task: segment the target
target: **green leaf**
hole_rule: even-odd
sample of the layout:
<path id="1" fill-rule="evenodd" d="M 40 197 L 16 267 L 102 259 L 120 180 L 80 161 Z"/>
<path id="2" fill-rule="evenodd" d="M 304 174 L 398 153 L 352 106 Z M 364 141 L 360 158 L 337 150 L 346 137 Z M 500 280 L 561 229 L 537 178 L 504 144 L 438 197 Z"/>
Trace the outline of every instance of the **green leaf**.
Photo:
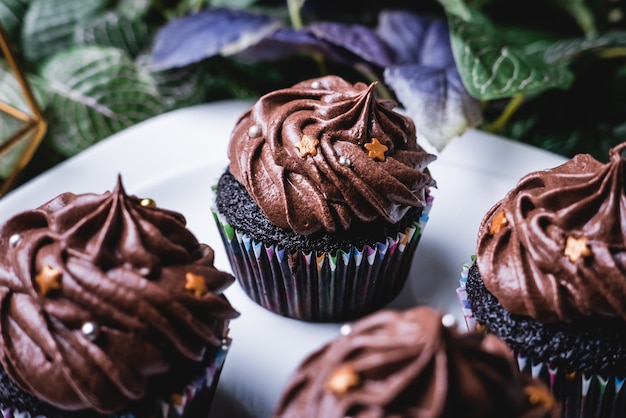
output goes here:
<path id="1" fill-rule="evenodd" d="M 253 5 L 257 0 L 211 0 L 207 2 L 212 6 L 210 7 L 226 7 L 236 9 L 244 9 L 249 7 Z"/>
<path id="2" fill-rule="evenodd" d="M 463 20 L 467 21 L 471 20 L 472 16 L 471 12 L 463 0 L 439 0 L 439 2 L 444 8 L 446 12 L 449 16 L 455 16 Z"/>
<path id="3" fill-rule="evenodd" d="M 543 55 L 546 62 L 552 63 L 569 61 L 584 52 L 603 49 L 603 55 L 609 55 L 613 50 L 617 56 L 626 56 L 626 31 L 612 31 L 592 39 L 582 38 L 569 39 L 555 42 L 545 49 Z"/>
<path id="4" fill-rule="evenodd" d="M 567 88 L 573 80 L 573 75 L 565 65 L 548 64 L 536 55 L 526 54 L 523 49 L 514 45 L 501 42 L 497 35 L 486 20 L 476 13 L 468 20 L 464 20 L 453 14 L 448 14 L 448 19 L 451 31 L 451 43 L 456 62 L 463 81 L 470 94 L 476 98 L 486 100 L 509 97 L 519 94 L 531 94 L 554 88 Z"/>
<path id="5" fill-rule="evenodd" d="M 584 72 L 579 75 L 575 83 L 567 90 L 553 90 L 528 98 L 498 134 L 570 157 L 577 153 L 589 153 L 601 161 L 607 161 L 609 148 L 626 140 L 625 132 L 619 126 L 625 123 L 623 116 L 626 112 L 626 63 L 622 60 L 599 60 L 586 67 Z M 490 108 L 496 102 L 490 102 L 485 111 L 486 117 L 490 119 L 500 111 Z"/>
<path id="6" fill-rule="evenodd" d="M 148 48 L 150 44 L 152 34 L 144 20 L 132 20 L 115 12 L 107 12 L 95 18 L 79 24 L 76 28 L 74 35 L 75 44 L 79 46 L 86 46 L 90 45 L 103 46 L 110 46 L 119 48 L 125 51 L 133 57 L 137 56 L 140 52 Z"/>
<path id="7" fill-rule="evenodd" d="M 194 105 L 202 103 L 206 101 L 209 88 L 205 80 L 206 74 L 206 68 L 201 64 L 195 64 L 183 67 L 160 71 L 152 71 L 150 66 L 151 60 L 150 55 L 141 55 L 135 60 L 141 71 L 145 71 L 155 80 L 156 86 L 161 96 L 166 111 Z"/>
<path id="8" fill-rule="evenodd" d="M 29 115 L 33 115 L 24 97 L 21 87 L 9 68 L 4 62 L 0 62 L 0 96 L 3 102 Z M 27 142 L 23 141 L 12 147 L 8 152 L 0 156 L 0 177 L 5 177 L 10 173 L 11 169 L 17 161 Z M 0 112 L 0 143 L 4 143 L 8 138 L 20 129 L 24 127 L 25 123 L 3 112 Z M 34 95 L 41 108 L 45 100 L 43 93 L 32 83 L 30 83 Z"/>
<path id="9" fill-rule="evenodd" d="M 119 0 L 117 4 L 116 10 L 122 15 L 131 20 L 137 20 L 145 16 L 149 12 L 151 5 L 151 0 Z"/>
<path id="10" fill-rule="evenodd" d="M 23 18 L 29 6 L 29 0 L 2 0 L 0 3 L 0 23 L 7 34 L 9 39 L 19 39 L 19 34 Z"/>
<path id="11" fill-rule="evenodd" d="M 70 156 L 121 130 L 164 111 L 164 107 L 153 80 L 138 70 L 134 63 L 124 51 L 109 47 L 82 47 L 62 52 L 51 59 L 42 67 L 42 77 L 49 82 L 47 86 L 51 93 L 50 116 L 49 122 L 52 144 L 63 155 Z"/>
<path id="12" fill-rule="evenodd" d="M 24 18 L 21 36 L 21 42 L 23 54 L 29 62 L 36 65 L 44 59 L 51 56 L 57 52 L 67 49 L 73 45 L 74 30 L 77 24 L 93 17 L 105 9 L 108 0 L 33 0 Z"/>

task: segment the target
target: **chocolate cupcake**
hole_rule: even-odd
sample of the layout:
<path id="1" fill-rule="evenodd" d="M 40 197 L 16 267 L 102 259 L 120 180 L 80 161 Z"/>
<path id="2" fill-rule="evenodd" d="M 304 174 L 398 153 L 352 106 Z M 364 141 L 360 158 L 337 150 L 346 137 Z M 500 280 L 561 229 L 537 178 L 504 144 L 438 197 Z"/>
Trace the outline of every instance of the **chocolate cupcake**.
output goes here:
<path id="1" fill-rule="evenodd" d="M 120 179 L 114 190 L 103 194 L 62 194 L 39 207 L 13 216 L 0 230 L 0 408 L 3 417 L 43 416 L 48 418 L 109 417 L 207 417 L 212 395 L 230 342 L 227 336 L 229 321 L 238 316 L 222 292 L 234 281 L 234 277 L 213 267 L 213 249 L 198 241 L 186 227 L 184 217 L 179 213 L 157 208 L 151 200 L 126 195 Z"/>
<path id="2" fill-rule="evenodd" d="M 502 338 L 516 353 L 522 370 L 541 378 L 549 385 L 555 396 L 564 402 L 565 417 L 607 417 L 626 416 L 626 396 L 623 387 L 626 377 L 626 205 L 625 183 L 626 163 L 624 157 L 626 142 L 610 150 L 610 161 L 604 164 L 587 155 L 578 155 L 559 167 L 526 175 L 511 191 L 486 214 L 480 226 L 475 261 L 465 268 L 459 293 L 472 327 L 477 326 Z"/>
<path id="3" fill-rule="evenodd" d="M 376 99 L 375 85 L 352 84 L 334 75 L 301 82 L 290 88 L 272 92 L 264 96 L 240 117 L 232 133 L 228 154 L 230 164 L 217 183 L 214 215 L 235 275 L 248 295 L 263 307 L 284 316 L 311 321 L 340 321 L 356 318 L 382 307 L 393 299 L 403 287 L 432 202 L 429 191 L 435 184 L 426 166 L 436 158 L 417 145 L 414 124 L 410 119 L 394 111 L 395 102 Z"/>
<path id="4" fill-rule="evenodd" d="M 494 336 L 476 332 L 461 333 L 442 324 L 443 317 L 434 309 L 427 307 L 417 307 L 405 311 L 383 310 L 369 315 L 352 324 L 348 333 L 331 341 L 313 353 L 301 363 L 286 386 L 275 412 L 275 418 L 355 417 L 510 418 L 556 418 L 561 408 L 541 382 L 535 381 L 520 373 L 511 352 L 505 344 Z"/>

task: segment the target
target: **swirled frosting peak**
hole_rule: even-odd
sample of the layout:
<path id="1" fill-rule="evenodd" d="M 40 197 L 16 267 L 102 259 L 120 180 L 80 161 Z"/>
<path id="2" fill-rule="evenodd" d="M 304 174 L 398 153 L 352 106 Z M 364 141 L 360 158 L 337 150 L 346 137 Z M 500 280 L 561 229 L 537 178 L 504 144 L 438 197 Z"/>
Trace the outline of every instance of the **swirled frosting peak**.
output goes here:
<path id="1" fill-rule="evenodd" d="M 477 261 L 480 273 L 486 287 L 510 313 L 529 316 L 540 322 L 548 323 L 557 321 L 572 322 L 584 317 L 626 318 L 626 204 L 625 183 L 626 177 L 625 142 L 610 151 L 610 162 L 603 164 L 586 154 L 580 154 L 558 167 L 528 174 L 499 202 L 488 211 L 480 226 L 477 245 Z"/>
<path id="2" fill-rule="evenodd" d="M 522 377 L 510 351 L 503 342 L 494 336 L 481 333 L 460 334 L 456 330 L 442 326 L 442 316 L 432 308 L 417 307 L 404 311 L 383 310 L 363 318 L 352 325 L 350 333 L 329 342 L 303 361 L 289 381 L 275 412 L 275 417 L 288 418 L 324 417 L 329 418 L 359 417 L 506 418 L 550 418 L 558 407 L 545 388 Z M 540 396 L 529 400 L 529 392 Z"/>
<path id="3" fill-rule="evenodd" d="M 274 91 L 264 96 L 240 118 L 233 130 L 229 147 L 230 171 L 247 190 L 272 223 L 300 234 L 308 234 L 322 230 L 331 232 L 348 229 L 355 221 L 368 222 L 380 218 L 392 223 L 398 222 L 410 207 L 424 207 L 426 188 L 436 185 L 425 166 L 436 158 L 417 145 L 413 121 L 392 110 L 396 102 L 376 99 L 374 83 L 369 86 L 362 83 L 352 84 L 336 76 L 328 76 L 299 83 L 290 88 Z"/>
<path id="4" fill-rule="evenodd" d="M 19 387 L 46 402 L 64 410 L 89 409 L 103 413 L 121 410 L 129 401 L 142 398 L 147 392 L 151 378 L 175 370 L 180 363 L 201 361 L 207 348 L 220 345 L 229 320 L 238 316 L 221 292 L 235 280 L 231 275 L 217 270 L 213 264 L 213 250 L 198 241 L 186 227 L 182 214 L 155 207 L 125 193 L 120 180 L 114 190 L 103 194 L 62 194 L 36 209 L 19 214 L 7 221 L 0 233 L 0 360 L 7 373 Z"/>

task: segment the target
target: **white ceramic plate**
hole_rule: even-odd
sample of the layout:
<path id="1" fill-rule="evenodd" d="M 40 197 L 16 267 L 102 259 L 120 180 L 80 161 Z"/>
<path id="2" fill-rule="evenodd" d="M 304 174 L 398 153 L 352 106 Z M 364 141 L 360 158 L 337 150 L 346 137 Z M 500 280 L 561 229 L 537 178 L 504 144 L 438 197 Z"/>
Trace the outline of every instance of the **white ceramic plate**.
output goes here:
<path id="1" fill-rule="evenodd" d="M 188 226 L 201 241 L 209 243 L 216 250 L 216 267 L 231 271 L 210 213 L 210 186 L 227 165 L 226 150 L 230 132 L 237 119 L 249 106 L 251 102 L 227 101 L 197 106 L 168 113 L 146 121 L 113 136 L 18 188 L 0 201 L 0 223 L 21 210 L 34 208 L 64 191 L 101 193 L 114 187 L 117 175 L 121 173 L 127 193 L 154 199 L 159 206 L 182 212 L 187 218 Z M 484 213 L 512 187 L 524 173 L 557 165 L 565 161 L 562 157 L 478 131 L 469 131 L 451 143 L 430 166 L 432 174 L 438 183 L 431 215 L 418 248 L 409 279 L 403 291 L 389 306 L 402 309 L 419 304 L 428 304 L 455 315 L 460 325 L 463 319 L 455 294 L 461 266 L 473 254 L 477 227 Z M 242 315 L 231 323 L 232 346 L 225 363 L 212 411 L 212 418 L 269 417 L 289 376 L 305 356 L 339 334 L 340 324 L 313 324 L 280 317 L 256 306 L 235 283 L 226 293 L 232 304 Z"/>

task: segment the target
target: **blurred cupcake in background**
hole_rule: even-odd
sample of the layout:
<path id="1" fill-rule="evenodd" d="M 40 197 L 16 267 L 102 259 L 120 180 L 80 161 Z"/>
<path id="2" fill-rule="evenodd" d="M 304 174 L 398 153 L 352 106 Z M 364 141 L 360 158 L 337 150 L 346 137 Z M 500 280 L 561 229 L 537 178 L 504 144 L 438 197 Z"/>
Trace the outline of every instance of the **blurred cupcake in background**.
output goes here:
<path id="1" fill-rule="evenodd" d="M 304 360 L 293 374 L 284 391 L 275 412 L 275 418 L 297 418 L 317 417 L 334 418 L 355 417 L 510 418 L 559 418 L 560 407 L 544 385 L 519 372 L 512 353 L 504 343 L 495 336 L 477 332 L 461 333 L 445 322 L 449 319 L 430 307 L 417 307 L 403 311 L 384 309 L 360 319 L 348 327 L 348 332 L 324 345 Z"/>

